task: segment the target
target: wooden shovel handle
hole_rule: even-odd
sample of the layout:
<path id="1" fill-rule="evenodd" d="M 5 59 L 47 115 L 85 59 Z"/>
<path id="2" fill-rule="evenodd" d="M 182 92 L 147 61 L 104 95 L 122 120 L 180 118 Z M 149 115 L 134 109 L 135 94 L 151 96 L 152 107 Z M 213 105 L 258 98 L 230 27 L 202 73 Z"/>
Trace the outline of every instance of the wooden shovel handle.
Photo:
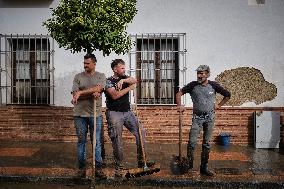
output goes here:
<path id="1" fill-rule="evenodd" d="M 145 167 L 147 167 L 146 162 L 147 160 L 146 159 L 145 148 L 142 137 L 144 136 L 142 136 L 141 125 L 138 117 L 137 102 L 137 94 L 136 87 L 133 91 L 134 102 L 135 106 L 135 114 L 138 120 L 138 129 L 139 141 L 141 146 L 142 156 L 143 162 Z"/>
<path id="2" fill-rule="evenodd" d="M 179 160 L 181 160 L 182 154 L 182 111 L 179 111 Z"/>
<path id="3" fill-rule="evenodd" d="M 96 110 L 96 103 L 97 105 L 96 100 L 94 96 L 93 107 L 94 105 L 93 112 L 94 119 L 93 124 L 94 124 L 93 127 L 93 145 L 92 152 L 93 150 L 92 155 L 93 155 L 92 162 L 93 168 L 92 166 L 93 170 L 93 178 L 95 178 L 95 173 L 96 157 L 96 151 L 95 153 L 96 145 L 96 119 L 97 115 Z"/>

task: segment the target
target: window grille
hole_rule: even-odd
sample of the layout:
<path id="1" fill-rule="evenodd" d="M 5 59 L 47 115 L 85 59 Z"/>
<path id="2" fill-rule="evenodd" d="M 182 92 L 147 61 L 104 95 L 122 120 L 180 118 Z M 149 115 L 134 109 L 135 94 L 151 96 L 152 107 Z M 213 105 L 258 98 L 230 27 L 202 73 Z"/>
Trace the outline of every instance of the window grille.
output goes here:
<path id="1" fill-rule="evenodd" d="M 42 35 L 0 35 L 0 77 L 1 90 L 0 93 L 0 105 L 9 104 L 54 104 L 54 40 L 48 36 Z"/>
<path id="2" fill-rule="evenodd" d="M 185 85 L 186 75 L 185 76 L 186 68 L 186 35 L 182 33 L 175 34 L 171 33 L 161 34 L 151 34 L 131 35 L 132 40 L 135 44 L 129 54 L 130 60 L 130 69 L 131 75 L 135 76 L 138 80 L 137 89 L 137 104 L 158 104 L 162 105 L 176 104 L 175 95 L 178 91 L 180 86 Z"/>

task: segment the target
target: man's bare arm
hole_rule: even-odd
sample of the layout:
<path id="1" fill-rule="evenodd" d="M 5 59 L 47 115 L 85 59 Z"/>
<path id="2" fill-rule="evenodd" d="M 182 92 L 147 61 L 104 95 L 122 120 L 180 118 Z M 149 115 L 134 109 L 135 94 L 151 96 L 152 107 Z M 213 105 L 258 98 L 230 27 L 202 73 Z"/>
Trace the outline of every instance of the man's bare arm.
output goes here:
<path id="1" fill-rule="evenodd" d="M 121 90 L 122 88 L 123 83 L 126 83 L 132 85 L 132 84 L 136 84 L 137 83 L 137 79 L 136 79 L 132 77 L 129 77 L 125 79 L 122 79 L 118 82 L 116 86 L 117 90 Z"/>
<path id="2" fill-rule="evenodd" d="M 106 89 L 106 92 L 110 95 L 113 100 L 115 100 L 121 97 L 126 94 L 130 91 L 134 89 L 135 89 L 136 85 L 134 84 L 130 85 L 130 86 L 126 88 L 121 90 L 117 90 L 113 87 Z"/>
<path id="3" fill-rule="evenodd" d="M 184 112 L 183 111 L 185 110 L 183 105 L 182 107 L 181 104 L 181 96 L 185 94 L 180 90 L 177 94 L 176 92 L 176 99 L 177 107 L 178 111 Z"/>
<path id="4" fill-rule="evenodd" d="M 230 98 L 231 97 L 223 97 L 223 98 L 220 103 L 218 103 L 215 107 L 215 109 L 218 109 L 222 107 Z"/>
<path id="5" fill-rule="evenodd" d="M 181 92 L 180 90 L 177 94 L 176 92 L 176 100 L 177 106 L 181 106 L 181 97 L 183 94 L 182 90 Z"/>
<path id="6" fill-rule="evenodd" d="M 80 90 L 73 93 L 73 97 L 72 101 L 73 103 L 77 103 L 77 102 L 79 98 L 90 97 L 92 94 L 97 93 L 102 93 L 104 88 L 100 85 L 97 85 L 97 86 L 89 88 L 84 90 Z"/>

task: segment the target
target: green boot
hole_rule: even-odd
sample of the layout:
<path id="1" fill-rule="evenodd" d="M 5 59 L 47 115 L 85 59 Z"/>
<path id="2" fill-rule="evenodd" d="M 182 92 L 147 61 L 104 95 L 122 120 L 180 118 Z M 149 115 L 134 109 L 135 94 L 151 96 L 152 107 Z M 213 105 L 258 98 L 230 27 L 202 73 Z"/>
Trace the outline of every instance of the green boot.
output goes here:
<path id="1" fill-rule="evenodd" d="M 214 176 L 214 173 L 209 170 L 208 167 L 208 161 L 209 157 L 210 149 L 206 148 L 203 147 L 202 149 L 201 158 L 200 173 L 202 175 L 210 176 Z"/>
<path id="2" fill-rule="evenodd" d="M 187 154 L 188 168 L 189 170 L 193 168 L 194 154 L 194 149 L 190 147 L 187 147 Z"/>

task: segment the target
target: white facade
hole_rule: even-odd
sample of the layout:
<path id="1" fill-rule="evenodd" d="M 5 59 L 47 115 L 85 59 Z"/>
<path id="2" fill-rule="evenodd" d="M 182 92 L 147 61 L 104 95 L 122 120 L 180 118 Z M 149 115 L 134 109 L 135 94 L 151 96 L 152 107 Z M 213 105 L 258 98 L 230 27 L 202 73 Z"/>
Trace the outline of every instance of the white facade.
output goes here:
<path id="1" fill-rule="evenodd" d="M 211 68 L 211 81 L 223 71 L 240 67 L 253 67 L 261 71 L 264 76 L 265 80 L 273 84 L 277 87 L 277 95 L 275 99 L 271 101 L 265 102 L 257 106 L 262 107 L 284 107 L 284 31 L 284 0 L 266 0 L 264 5 L 249 5 L 248 0 L 139 0 L 137 4 L 138 13 L 128 28 L 129 34 L 156 33 L 186 33 L 186 45 L 187 51 L 186 58 L 187 72 L 186 83 L 191 81 L 196 79 L 195 68 L 201 64 L 208 64 Z M 42 22 L 51 16 L 51 7 L 56 7 L 58 0 L 54 0 L 49 3 L 32 7 L 26 7 L 21 5 L 15 6 L 7 6 L 4 0 L 0 1 L 0 34 L 47 34 L 47 30 L 42 26 Z M 82 63 L 84 53 L 73 54 L 61 48 L 56 43 L 55 48 L 54 66 L 55 68 L 55 106 L 72 106 L 70 102 L 71 98 L 70 91 L 74 74 L 84 69 Z M 112 73 L 110 67 L 110 63 L 112 59 L 120 57 L 128 61 L 128 55 L 119 56 L 114 54 L 104 58 L 101 53 L 97 52 L 96 54 L 98 61 L 97 67 L 98 71 L 103 72 L 109 77 Z M 249 102 L 241 106 L 256 106 L 254 103 Z M 187 98 L 186 106 L 191 106 L 191 99 Z M 179 83 L 182 87 L 185 83 Z"/>

